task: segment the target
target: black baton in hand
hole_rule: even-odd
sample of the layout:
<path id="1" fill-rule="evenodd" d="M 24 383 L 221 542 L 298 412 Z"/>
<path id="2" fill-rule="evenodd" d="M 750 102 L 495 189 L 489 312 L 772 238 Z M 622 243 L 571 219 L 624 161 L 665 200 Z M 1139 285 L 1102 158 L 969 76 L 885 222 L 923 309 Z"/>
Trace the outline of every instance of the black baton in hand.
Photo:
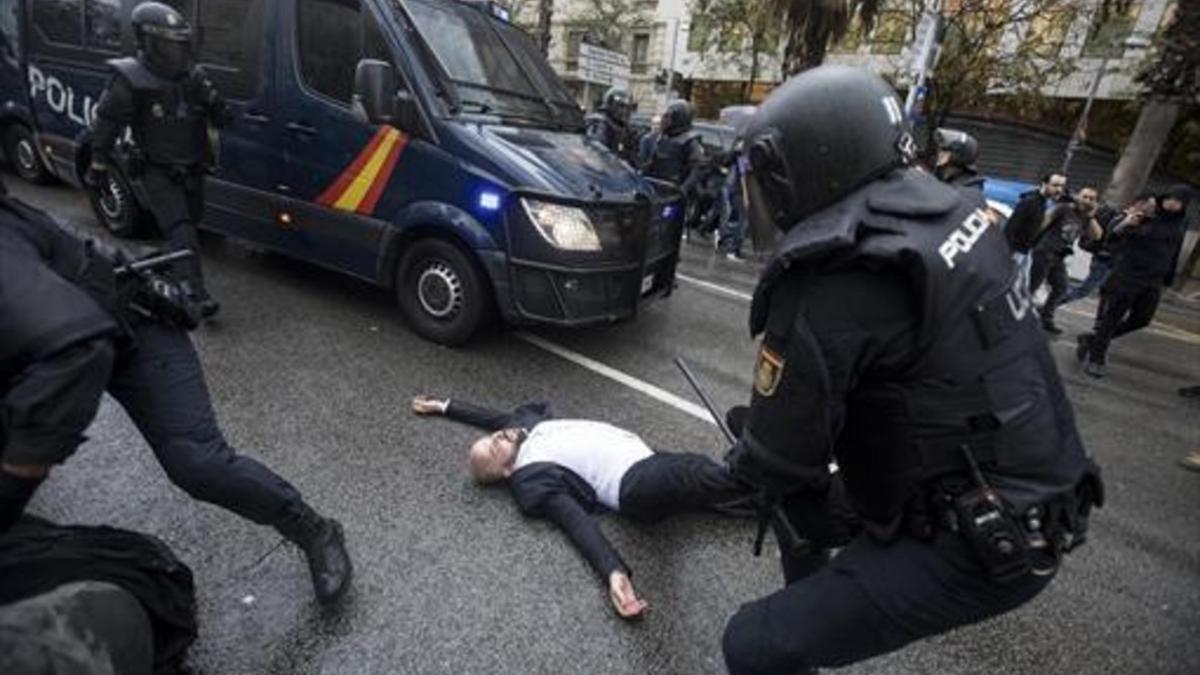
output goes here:
<path id="1" fill-rule="evenodd" d="M 807 555 L 812 549 L 811 543 L 799 535 L 777 500 L 764 501 L 761 506 L 753 552 L 755 557 L 760 557 L 768 524 L 773 522 L 781 541 L 781 545 L 797 556 Z M 715 405 L 701 386 L 682 356 L 677 356 L 674 360 L 688 382 L 702 402 L 730 445 L 735 445 L 738 441 L 722 416 L 718 412 Z"/>

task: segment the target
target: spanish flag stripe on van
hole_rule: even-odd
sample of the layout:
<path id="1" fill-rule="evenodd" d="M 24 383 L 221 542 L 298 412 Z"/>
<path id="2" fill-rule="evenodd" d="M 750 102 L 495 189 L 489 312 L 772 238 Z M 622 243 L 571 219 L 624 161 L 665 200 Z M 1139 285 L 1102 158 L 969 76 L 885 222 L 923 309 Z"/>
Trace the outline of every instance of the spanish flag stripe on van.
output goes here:
<path id="1" fill-rule="evenodd" d="M 355 159 L 317 199 L 317 203 L 341 210 L 371 215 L 389 180 L 401 153 L 407 142 L 407 136 L 392 127 L 382 126 Z"/>

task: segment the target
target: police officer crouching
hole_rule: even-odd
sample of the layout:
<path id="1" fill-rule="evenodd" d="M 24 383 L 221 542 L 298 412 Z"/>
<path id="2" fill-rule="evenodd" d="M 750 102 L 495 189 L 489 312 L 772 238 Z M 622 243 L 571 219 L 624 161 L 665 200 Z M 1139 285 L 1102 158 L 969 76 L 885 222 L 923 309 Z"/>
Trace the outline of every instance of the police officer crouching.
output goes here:
<path id="1" fill-rule="evenodd" d="M 750 122 L 746 134 L 750 220 L 758 243 L 779 239 L 755 290 L 750 319 L 752 334 L 762 335 L 751 404 L 729 462 L 734 473 L 761 489 L 766 504 L 777 504 L 815 548 L 807 550 L 782 545 L 786 588 L 743 606 L 727 624 L 723 646 L 730 673 L 793 673 L 846 665 L 898 649 L 911 642 L 1007 612 L 1037 595 L 1052 580 L 1063 554 L 1083 542 L 1090 507 L 1102 503 L 1100 474 L 1080 443 L 1069 402 L 1001 232 L 986 217 L 983 200 L 945 185 L 912 166 L 914 148 L 896 94 L 883 80 L 865 70 L 829 65 L 802 73 L 773 92 Z M 836 522 L 825 496 L 832 486 L 844 490 L 862 526 L 856 534 Z M 827 465 L 834 459 L 840 468 L 832 478 Z M 844 546 L 830 563 L 826 550 Z"/>
<path id="2" fill-rule="evenodd" d="M 587 137 L 601 144 L 620 157 L 627 159 L 631 158 L 633 153 L 632 142 L 629 126 L 630 118 L 633 107 L 628 93 L 624 88 L 612 87 L 605 93 L 598 111 L 588 116 L 586 130 Z"/>
<path id="3" fill-rule="evenodd" d="M 204 204 L 204 181 L 208 160 L 208 125 L 223 126 L 230 120 L 226 103 L 202 69 L 193 62 L 190 25 L 178 11 L 159 2 L 142 2 L 133 9 L 131 20 L 138 44 L 138 57 L 109 60 L 115 73 L 99 102 L 93 130 L 92 161 L 85 181 L 96 189 L 107 189 L 114 147 L 127 126 L 131 129 L 136 144 L 126 168 L 141 202 L 153 215 L 163 235 L 175 250 L 190 249 L 197 254 L 175 266 L 174 273 L 206 318 L 215 314 L 220 306 L 209 294 L 203 279 L 195 225 L 202 219 Z"/>
<path id="4" fill-rule="evenodd" d="M 51 467 L 66 460 L 83 441 L 83 434 L 96 412 L 102 392 L 107 391 L 120 404 L 146 440 L 170 480 L 194 498 L 218 505 L 256 523 L 272 526 L 304 552 L 318 601 L 332 604 L 348 589 L 352 573 L 341 524 L 312 510 L 296 488 L 261 463 L 237 453 L 226 441 L 217 421 L 198 357 L 187 332 L 200 318 L 176 283 L 120 256 L 99 243 L 67 232 L 39 211 L 4 195 L 0 188 L 0 327 L 0 485 L 0 533 L 15 522 Z"/>
<path id="5" fill-rule="evenodd" d="M 978 157 L 978 144 L 975 138 L 966 132 L 947 128 L 940 128 L 936 130 L 934 138 L 937 151 L 934 173 L 939 180 L 955 186 L 975 189 L 981 192 L 984 188 L 985 178 L 977 174 L 976 164 Z"/>

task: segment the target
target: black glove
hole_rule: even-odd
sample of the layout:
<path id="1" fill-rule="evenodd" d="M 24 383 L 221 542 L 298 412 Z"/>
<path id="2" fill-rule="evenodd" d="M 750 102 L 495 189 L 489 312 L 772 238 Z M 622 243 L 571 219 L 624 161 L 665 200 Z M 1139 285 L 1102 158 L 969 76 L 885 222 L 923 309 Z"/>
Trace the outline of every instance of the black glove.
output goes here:
<path id="1" fill-rule="evenodd" d="M 130 309 L 146 318 L 157 320 L 188 331 L 195 329 L 199 325 L 201 316 L 199 308 L 176 282 L 164 276 L 150 272 L 140 272 L 133 280 L 133 285 L 128 304 Z"/>

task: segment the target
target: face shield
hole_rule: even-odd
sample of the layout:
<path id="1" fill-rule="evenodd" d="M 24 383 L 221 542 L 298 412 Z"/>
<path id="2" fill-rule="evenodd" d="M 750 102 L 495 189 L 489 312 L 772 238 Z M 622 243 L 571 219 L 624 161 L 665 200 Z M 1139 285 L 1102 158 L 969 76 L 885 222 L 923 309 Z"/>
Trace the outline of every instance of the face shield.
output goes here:
<path id="1" fill-rule="evenodd" d="M 769 184 L 775 181 L 768 176 L 768 186 L 762 185 L 760 174 L 752 169 L 742 176 L 742 196 L 745 202 L 743 212 L 747 215 L 752 241 L 756 254 L 768 254 L 773 251 L 782 235 L 782 231 L 776 223 L 776 215 L 780 212 L 774 205 L 774 189 Z"/>
<path id="2" fill-rule="evenodd" d="M 167 77 L 178 77 L 190 72 L 193 61 L 193 54 L 190 29 L 183 29 L 146 28 L 145 47 L 146 56 L 151 66 Z"/>

